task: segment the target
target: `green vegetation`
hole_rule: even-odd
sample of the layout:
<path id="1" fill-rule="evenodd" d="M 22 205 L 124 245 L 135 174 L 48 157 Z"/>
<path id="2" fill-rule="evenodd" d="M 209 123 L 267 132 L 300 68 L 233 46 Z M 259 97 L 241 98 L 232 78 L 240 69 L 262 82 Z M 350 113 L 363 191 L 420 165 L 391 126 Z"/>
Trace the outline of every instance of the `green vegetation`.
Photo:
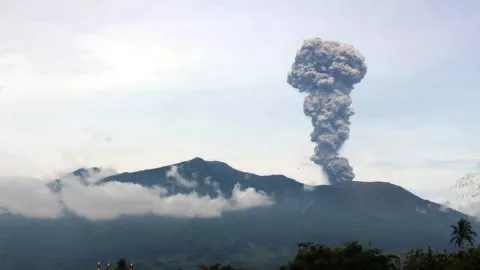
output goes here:
<path id="1" fill-rule="evenodd" d="M 455 252 L 448 252 L 446 249 L 441 252 L 435 251 L 430 247 L 425 250 L 420 249 L 412 250 L 404 256 L 403 262 L 398 255 L 386 253 L 379 249 L 370 247 L 366 248 L 357 242 L 348 243 L 341 247 L 335 247 L 323 245 L 319 245 L 312 242 L 302 243 L 298 244 L 297 254 L 292 260 L 285 265 L 278 267 L 279 270 L 352 270 L 416 270 L 469 270 L 480 269 L 480 246 L 473 247 L 476 234 L 473 230 L 470 222 L 462 218 L 458 221 L 456 225 L 452 225 L 451 241 L 460 249 Z M 229 265 L 215 264 L 213 265 L 199 265 L 197 270 L 240 270 Z M 465 250 L 465 243 L 467 242 L 471 246 Z"/>
<path id="2" fill-rule="evenodd" d="M 480 247 L 474 247 L 476 248 L 471 248 L 465 251 L 461 250 L 457 252 L 447 252 L 445 249 L 443 252 L 433 251 L 430 247 L 426 250 L 418 250 L 412 251 L 406 256 L 403 268 L 405 270 L 469 270 L 480 269 Z"/>
<path id="3" fill-rule="evenodd" d="M 470 222 L 462 218 L 458 221 L 457 226 L 453 225 L 451 225 L 452 230 L 453 228 L 452 237 L 450 241 L 451 243 L 455 243 L 459 248 L 464 249 L 465 247 L 465 242 L 468 242 L 472 247 L 474 242 L 474 237 L 478 235 L 472 230 L 472 226 Z"/>
<path id="4" fill-rule="evenodd" d="M 299 249 L 297 254 L 293 260 L 284 266 L 280 267 L 280 270 L 303 270 L 326 269 L 342 269 L 389 270 L 397 269 L 400 264 L 399 257 L 391 254 L 384 254 L 380 249 L 368 248 L 366 249 L 356 242 L 346 244 L 343 248 L 333 247 L 329 247 L 321 245 L 317 245 L 312 243 L 304 243 L 298 245 Z"/>

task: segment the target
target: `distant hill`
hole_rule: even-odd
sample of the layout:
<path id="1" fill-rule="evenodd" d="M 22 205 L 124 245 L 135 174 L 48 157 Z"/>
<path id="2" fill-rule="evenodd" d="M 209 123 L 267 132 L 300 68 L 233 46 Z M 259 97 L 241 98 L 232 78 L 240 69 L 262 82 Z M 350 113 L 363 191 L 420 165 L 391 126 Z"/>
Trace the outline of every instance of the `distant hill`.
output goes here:
<path id="1" fill-rule="evenodd" d="M 219 218 L 178 218 L 149 215 L 121 217 L 112 221 L 93 221 L 72 215 L 53 220 L 41 220 L 6 214 L 0 218 L 0 257 L 5 270 L 12 269 L 86 269 L 93 266 L 97 259 L 113 261 L 121 255 L 138 263 L 136 269 L 191 269 L 199 263 L 227 262 L 250 269 L 274 269 L 292 257 L 296 250 L 296 243 L 307 241 L 338 245 L 355 240 L 399 253 L 418 247 L 451 248 L 448 239 L 450 232 L 449 225 L 466 215 L 420 198 L 401 187 L 385 182 L 358 182 L 344 183 L 333 186 L 317 186 L 313 190 L 305 189 L 303 184 L 281 175 L 260 176 L 236 170 L 225 163 L 196 158 L 191 160 L 155 169 L 114 175 L 101 179 L 96 185 L 114 181 L 139 184 L 147 187 L 161 186 L 171 193 L 187 193 L 193 190 L 203 195 L 218 196 L 218 189 L 226 197 L 231 196 L 233 188 L 238 182 L 243 188 L 252 187 L 273 196 L 276 202 L 273 206 L 226 213 Z M 180 187 L 173 185 L 169 176 L 174 172 L 196 185 Z M 61 179 L 49 184 L 58 193 L 61 189 Z M 80 169 L 72 173 L 77 176 L 83 176 L 92 170 Z"/>

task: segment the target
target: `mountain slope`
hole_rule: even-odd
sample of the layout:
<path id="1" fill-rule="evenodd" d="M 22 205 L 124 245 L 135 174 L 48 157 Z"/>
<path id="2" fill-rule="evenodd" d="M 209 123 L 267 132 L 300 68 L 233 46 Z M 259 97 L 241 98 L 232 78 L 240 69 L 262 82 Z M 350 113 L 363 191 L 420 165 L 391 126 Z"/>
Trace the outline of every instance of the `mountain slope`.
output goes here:
<path id="1" fill-rule="evenodd" d="M 124 216 L 111 221 L 97 221 L 69 215 L 59 219 L 41 220 L 6 214 L 0 218 L 0 256 L 3 260 L 4 269 L 88 269 L 99 259 L 113 261 L 121 255 L 137 262 L 137 269 L 191 269 L 198 263 L 228 262 L 251 269 L 275 269 L 294 255 L 297 242 L 314 241 L 319 243 L 339 245 L 347 241 L 372 242 L 374 246 L 397 252 L 405 252 L 411 248 L 431 246 L 435 248 L 449 248 L 449 226 L 465 215 L 452 210 L 445 211 L 440 205 L 422 199 L 398 186 L 381 182 L 354 182 L 331 186 L 318 186 L 313 190 L 305 190 L 301 183 L 281 175 L 261 176 L 239 171 L 224 163 L 196 158 L 189 161 L 150 170 L 113 175 L 100 180 L 96 185 L 112 182 L 133 183 L 148 187 L 159 186 L 164 188 L 170 193 L 187 193 L 195 191 L 203 195 L 231 197 L 234 186 L 238 183 L 244 188 L 251 187 L 261 190 L 274 197 L 276 203 L 272 206 L 225 213 L 218 218 L 179 218 L 150 215 Z M 79 176 L 98 169 L 80 169 L 73 174 Z M 55 182 L 60 186 L 62 179 Z M 179 178 L 184 182 L 175 183 Z"/>
<path id="2" fill-rule="evenodd" d="M 180 176 L 197 182 L 198 186 L 194 188 L 176 187 L 175 192 L 187 193 L 194 190 L 203 195 L 208 194 L 212 196 L 217 196 L 215 188 L 211 183 L 216 182 L 222 193 L 230 197 L 235 184 L 239 183 L 244 187 L 252 187 L 274 196 L 277 202 L 290 203 L 291 209 L 304 211 L 308 208 L 316 208 L 318 212 L 323 209 L 325 211 L 341 208 L 347 211 L 352 210 L 359 213 L 364 213 L 386 219 L 394 219 L 402 215 L 410 215 L 416 218 L 428 214 L 440 217 L 458 218 L 461 214 L 450 209 L 447 214 L 441 205 L 422 199 L 401 187 L 385 182 L 358 182 L 344 183 L 332 186 L 326 185 L 318 186 L 311 190 L 306 190 L 302 184 L 292 179 L 279 175 L 261 176 L 239 171 L 222 162 L 214 161 L 206 161 L 200 158 L 195 158 L 191 160 L 160 168 L 130 173 L 124 173 L 107 177 L 101 180 L 98 184 L 114 181 L 139 184 L 143 186 L 162 186 L 173 192 L 171 188 L 172 184 L 168 176 L 169 171 L 175 166 Z M 298 207 L 293 207 L 296 203 Z"/>

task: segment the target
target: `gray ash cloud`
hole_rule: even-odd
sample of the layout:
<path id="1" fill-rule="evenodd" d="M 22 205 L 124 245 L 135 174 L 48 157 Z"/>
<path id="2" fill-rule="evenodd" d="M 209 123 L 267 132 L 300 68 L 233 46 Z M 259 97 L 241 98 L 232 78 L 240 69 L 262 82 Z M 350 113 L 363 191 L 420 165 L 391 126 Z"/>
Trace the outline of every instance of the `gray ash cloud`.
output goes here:
<path id="1" fill-rule="evenodd" d="M 296 55 L 295 60 L 288 75 L 287 82 L 302 93 L 307 93 L 304 102 L 304 113 L 311 118 L 314 129 L 311 135 L 311 141 L 316 143 L 314 154 L 311 158 L 312 161 L 321 166 L 327 175 L 330 183 L 337 183 L 352 180 L 355 176 L 347 158 L 340 157 L 338 152 L 349 137 L 350 129 L 350 118 L 354 113 L 351 107 L 351 99 L 350 94 L 356 84 L 360 82 L 365 76 L 367 69 L 363 55 L 352 46 L 333 41 L 325 41 L 319 38 L 313 38 L 305 41 Z"/>

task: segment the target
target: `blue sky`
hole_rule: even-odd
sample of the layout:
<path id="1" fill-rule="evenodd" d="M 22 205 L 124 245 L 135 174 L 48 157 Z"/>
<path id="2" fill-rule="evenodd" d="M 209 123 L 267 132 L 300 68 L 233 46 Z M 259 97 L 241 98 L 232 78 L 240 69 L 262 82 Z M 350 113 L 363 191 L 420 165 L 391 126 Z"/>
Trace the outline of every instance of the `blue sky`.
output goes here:
<path id="1" fill-rule="evenodd" d="M 480 8 L 479 1 L 381 1 L 304 1 L 298 0 L 272 1 L 112 1 L 24 1 L 0 1 L 0 175 L 49 175 L 81 166 L 108 166 L 120 171 L 131 171 L 161 166 L 199 156 L 207 159 L 224 161 L 239 169 L 260 174 L 284 174 L 306 183 L 325 183 L 321 170 L 308 161 L 314 146 L 309 140 L 311 129 L 310 121 L 303 113 L 303 95 L 286 83 L 286 75 L 303 40 L 315 37 L 352 44 L 364 54 L 368 65 L 368 73 L 351 94 L 356 115 L 352 117 L 351 136 L 341 153 L 351 160 L 358 181 L 388 181 L 405 187 L 425 197 L 440 201 L 448 196 L 447 188 L 463 175 L 473 170 L 480 159 L 479 128 L 476 117 L 480 112 L 478 102 L 480 95 L 478 79 L 480 23 L 477 12 Z"/>

